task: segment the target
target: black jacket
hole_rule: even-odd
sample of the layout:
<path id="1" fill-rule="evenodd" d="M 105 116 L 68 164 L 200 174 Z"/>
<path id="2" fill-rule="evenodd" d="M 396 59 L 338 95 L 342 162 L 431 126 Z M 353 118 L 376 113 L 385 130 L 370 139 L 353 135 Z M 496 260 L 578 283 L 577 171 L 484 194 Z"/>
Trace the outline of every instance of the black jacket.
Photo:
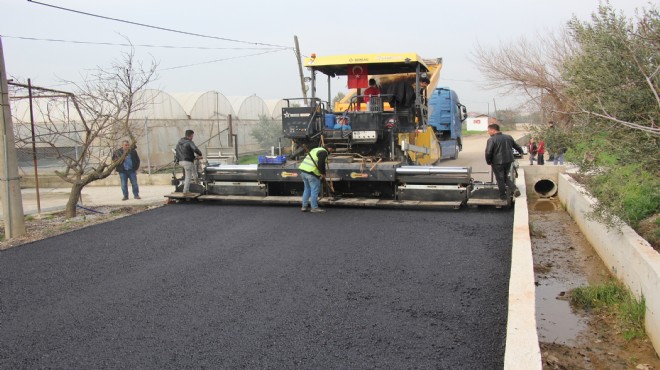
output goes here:
<path id="1" fill-rule="evenodd" d="M 195 154 L 202 156 L 202 152 L 196 146 L 193 141 L 183 136 L 178 142 L 175 149 L 177 161 L 184 161 L 193 162 L 195 158 Z"/>
<path id="2" fill-rule="evenodd" d="M 490 137 L 487 142 L 485 153 L 485 157 L 487 164 L 491 165 L 494 164 L 501 164 L 512 163 L 515 159 L 513 155 L 512 148 L 515 148 L 519 153 L 523 153 L 523 149 L 519 146 L 511 136 L 498 132 L 498 133 Z"/>
<path id="3" fill-rule="evenodd" d="M 132 164 L 132 170 L 137 171 L 140 166 L 140 159 L 136 150 L 132 149 L 127 156 L 130 156 Z M 121 157 L 124 152 L 123 148 L 119 148 L 113 155 L 113 161 Z M 122 173 L 126 171 L 122 162 L 115 168 L 118 173 Z"/>
<path id="4" fill-rule="evenodd" d="M 415 93 L 414 89 L 410 84 L 405 81 L 397 81 L 388 87 L 387 93 L 392 95 L 389 100 L 390 104 L 395 105 L 400 109 L 410 108 L 414 106 L 415 100 Z"/>

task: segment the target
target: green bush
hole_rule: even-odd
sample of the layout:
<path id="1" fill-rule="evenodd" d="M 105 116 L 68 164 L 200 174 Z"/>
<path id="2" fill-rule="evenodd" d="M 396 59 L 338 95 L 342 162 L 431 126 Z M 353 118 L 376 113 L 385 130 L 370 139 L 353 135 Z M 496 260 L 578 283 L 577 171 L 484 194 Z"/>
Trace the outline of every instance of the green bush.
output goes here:
<path id="1" fill-rule="evenodd" d="M 652 173 L 642 170 L 640 164 L 631 164 L 610 168 L 599 174 L 590 177 L 587 183 L 588 190 L 598 199 L 599 204 L 594 211 L 601 216 L 605 216 L 606 210 L 617 216 L 634 228 L 638 226 L 640 221 L 655 214 L 660 212 L 660 179 Z"/>

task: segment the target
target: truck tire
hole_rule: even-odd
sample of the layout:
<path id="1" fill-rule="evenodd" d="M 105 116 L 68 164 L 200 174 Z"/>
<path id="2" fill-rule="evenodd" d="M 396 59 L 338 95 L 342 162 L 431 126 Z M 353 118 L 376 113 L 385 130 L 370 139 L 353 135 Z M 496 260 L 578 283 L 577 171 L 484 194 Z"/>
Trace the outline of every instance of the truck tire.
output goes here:
<path id="1" fill-rule="evenodd" d="M 458 158 L 460 149 L 458 143 L 456 143 L 455 146 L 455 150 L 454 154 L 450 159 L 454 160 Z"/>

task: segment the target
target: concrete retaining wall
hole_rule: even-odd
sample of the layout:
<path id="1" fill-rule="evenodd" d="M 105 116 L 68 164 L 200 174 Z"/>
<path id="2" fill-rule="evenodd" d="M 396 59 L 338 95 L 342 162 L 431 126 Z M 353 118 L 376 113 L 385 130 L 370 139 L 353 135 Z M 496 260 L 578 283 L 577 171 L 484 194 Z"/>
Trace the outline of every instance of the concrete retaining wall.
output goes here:
<path id="1" fill-rule="evenodd" d="M 522 195 L 516 199 L 513 232 L 511 270 L 510 274 L 506 348 L 504 362 L 504 369 L 512 370 L 523 369 L 529 370 L 542 369 L 542 362 L 537 331 L 535 311 L 535 281 L 533 267 L 533 260 L 529 227 L 525 179 L 525 171 L 519 168 L 519 174 L 517 185 Z"/>
<path id="2" fill-rule="evenodd" d="M 140 185 L 167 185 L 171 184 L 172 174 L 154 174 L 150 175 L 146 174 L 138 174 L 137 178 Z M 39 175 L 39 188 L 70 188 L 71 184 L 64 181 L 55 175 Z M 118 173 L 114 173 L 104 179 L 95 181 L 87 186 L 120 186 L 120 179 Z M 34 176 L 22 176 L 20 182 L 21 188 L 35 188 L 35 183 Z"/>
<path id="3" fill-rule="evenodd" d="M 566 174 L 560 174 L 558 178 L 559 182 L 558 190 L 559 198 L 582 232 L 612 273 L 625 284 L 639 298 L 643 296 L 646 301 L 645 327 L 648 335 L 657 353 L 660 353 L 660 254 L 651 247 L 648 242 L 639 236 L 632 228 L 625 226 L 619 230 L 611 230 L 602 224 L 588 219 L 587 215 L 595 203 L 595 199 L 586 194 L 586 190 Z"/>

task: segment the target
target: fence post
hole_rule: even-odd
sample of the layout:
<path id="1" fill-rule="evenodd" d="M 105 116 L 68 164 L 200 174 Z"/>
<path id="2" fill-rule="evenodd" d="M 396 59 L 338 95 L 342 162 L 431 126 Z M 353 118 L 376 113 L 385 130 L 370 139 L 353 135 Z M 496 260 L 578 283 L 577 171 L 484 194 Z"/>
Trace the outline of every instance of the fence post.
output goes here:
<path id="1" fill-rule="evenodd" d="M 232 116 L 231 114 L 227 116 L 228 124 L 228 141 L 229 147 L 233 147 L 233 133 L 232 120 Z"/>
<path id="2" fill-rule="evenodd" d="M 146 146 L 147 154 L 147 160 L 148 170 L 148 174 L 151 175 L 151 169 L 150 156 L 151 156 L 150 152 L 150 148 L 148 130 L 148 119 L 146 116 L 145 119 L 144 123 L 145 131 Z"/>

